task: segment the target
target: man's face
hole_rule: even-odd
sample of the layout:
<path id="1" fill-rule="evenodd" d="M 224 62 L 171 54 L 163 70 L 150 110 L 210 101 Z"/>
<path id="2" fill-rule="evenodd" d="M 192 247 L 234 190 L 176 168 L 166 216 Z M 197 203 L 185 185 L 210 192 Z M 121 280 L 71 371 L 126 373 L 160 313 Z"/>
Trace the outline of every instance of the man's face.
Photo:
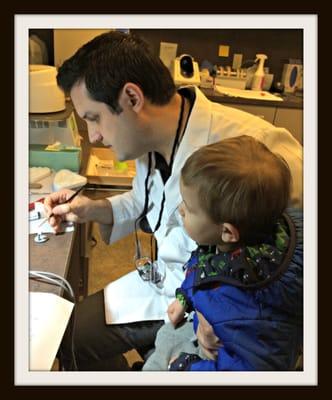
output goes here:
<path id="1" fill-rule="evenodd" d="M 124 105 L 123 110 L 120 114 L 113 114 L 107 105 L 104 103 L 93 100 L 89 97 L 84 81 L 73 86 L 71 93 L 71 98 L 75 108 L 79 116 L 86 121 L 88 130 L 89 139 L 91 143 L 102 142 L 107 147 L 112 147 L 119 161 L 134 159 L 146 153 L 145 145 L 141 142 L 142 136 L 142 132 L 138 132 L 135 125 L 137 125 L 137 114 L 133 112 L 130 108 Z"/>

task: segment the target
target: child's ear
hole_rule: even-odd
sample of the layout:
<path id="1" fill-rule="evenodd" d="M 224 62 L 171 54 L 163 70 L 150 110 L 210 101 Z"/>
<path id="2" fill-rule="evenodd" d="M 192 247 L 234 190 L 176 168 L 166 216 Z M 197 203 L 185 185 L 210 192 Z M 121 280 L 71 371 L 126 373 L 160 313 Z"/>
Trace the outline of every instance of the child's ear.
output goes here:
<path id="1" fill-rule="evenodd" d="M 223 223 L 221 226 L 221 233 L 222 241 L 225 243 L 235 243 L 239 241 L 240 237 L 238 229 L 233 225 L 229 223 Z"/>

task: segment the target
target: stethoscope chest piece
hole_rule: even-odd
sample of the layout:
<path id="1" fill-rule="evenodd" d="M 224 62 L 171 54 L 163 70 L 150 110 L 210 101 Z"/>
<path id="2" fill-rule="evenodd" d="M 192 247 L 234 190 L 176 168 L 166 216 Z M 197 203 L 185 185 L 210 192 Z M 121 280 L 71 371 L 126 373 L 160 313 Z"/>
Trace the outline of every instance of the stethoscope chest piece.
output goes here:
<path id="1" fill-rule="evenodd" d="M 150 281 L 151 279 L 151 273 L 153 269 L 153 264 L 152 260 L 148 257 L 142 256 L 144 257 L 139 257 L 135 258 L 135 266 L 140 275 L 143 280 Z"/>
<path id="2" fill-rule="evenodd" d="M 154 262 L 148 257 L 142 256 L 144 257 L 136 257 L 135 260 L 135 266 L 140 276 L 144 281 L 148 281 L 155 284 L 157 287 L 162 288 L 163 286 L 163 282 L 165 278 L 165 273 L 161 273 L 160 268 L 158 268 L 158 264 L 156 261 Z"/>

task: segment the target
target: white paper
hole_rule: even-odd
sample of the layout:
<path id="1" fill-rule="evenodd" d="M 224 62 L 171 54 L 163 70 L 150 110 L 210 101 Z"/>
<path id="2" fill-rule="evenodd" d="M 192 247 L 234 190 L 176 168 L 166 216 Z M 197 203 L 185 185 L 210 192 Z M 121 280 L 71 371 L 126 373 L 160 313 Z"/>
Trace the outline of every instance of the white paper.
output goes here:
<path id="1" fill-rule="evenodd" d="M 159 56 L 162 61 L 167 68 L 170 69 L 172 60 L 176 58 L 178 44 L 176 43 L 160 42 L 160 52 Z"/>
<path id="2" fill-rule="evenodd" d="M 46 371 L 51 369 L 53 363 L 60 344 L 71 314 L 74 304 L 63 298 L 55 294 L 39 292 L 30 292 L 30 328 L 29 326 L 30 334 L 29 339 L 30 349 L 29 366 L 31 370 L 42 371 Z"/>
<path id="3" fill-rule="evenodd" d="M 265 101 L 282 101 L 284 100 L 280 97 L 276 96 L 266 91 L 261 91 L 245 90 L 233 88 L 225 87 L 218 85 L 215 86 L 216 91 L 220 92 L 222 94 L 233 97 L 247 98 L 252 99 L 257 99 Z"/>
<path id="4" fill-rule="evenodd" d="M 30 234 L 41 233 L 53 233 L 54 235 L 54 230 L 48 222 L 48 221 L 44 222 L 45 221 L 46 217 L 46 213 L 44 208 L 44 204 L 40 202 L 35 202 L 35 211 L 39 212 L 41 217 L 40 219 L 36 220 L 29 221 L 29 232 Z M 62 227 L 61 231 L 64 232 L 70 232 L 74 230 L 74 226 L 73 224 L 69 222 L 64 222 L 66 223 L 62 223 Z"/>
<path id="5" fill-rule="evenodd" d="M 134 271 L 109 284 L 104 288 L 105 306 L 105 318 L 107 324 L 112 324 L 127 323 L 148 320 L 163 320 L 168 306 L 168 300 L 172 301 L 165 296 L 158 295 L 158 289 L 154 285 L 142 280 L 136 271 Z"/>

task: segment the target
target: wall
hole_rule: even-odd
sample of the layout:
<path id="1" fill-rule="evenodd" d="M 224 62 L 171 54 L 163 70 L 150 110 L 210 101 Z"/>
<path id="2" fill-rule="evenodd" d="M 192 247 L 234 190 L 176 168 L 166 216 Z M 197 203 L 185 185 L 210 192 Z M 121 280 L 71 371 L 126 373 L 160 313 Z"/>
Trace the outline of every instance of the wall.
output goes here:
<path id="1" fill-rule="evenodd" d="M 54 66 L 59 67 L 67 59 L 73 55 L 80 47 L 97 36 L 105 32 L 109 31 L 109 29 L 54 29 Z"/>
<path id="2" fill-rule="evenodd" d="M 290 58 L 303 60 L 303 33 L 301 29 L 212 29 L 180 29 L 134 29 L 130 32 L 134 32 L 146 39 L 150 44 L 154 52 L 159 54 L 160 41 L 173 42 L 178 43 L 177 56 L 186 53 L 192 55 L 200 64 L 203 60 L 207 60 L 214 64 L 226 66 L 232 65 L 233 53 L 239 53 L 243 54 L 243 61 L 255 59 L 256 53 L 264 53 L 269 57 L 265 65 L 270 67 L 270 72 L 275 74 L 276 80 L 280 80 L 282 72 L 283 64 Z M 219 44 L 230 45 L 230 50 L 229 57 L 219 57 L 218 52 Z"/>
<path id="3" fill-rule="evenodd" d="M 232 65 L 233 53 L 239 53 L 243 54 L 243 61 L 247 60 L 254 59 L 256 53 L 265 53 L 269 57 L 266 64 L 275 75 L 276 80 L 280 80 L 282 71 L 283 64 L 290 58 L 303 60 L 303 34 L 302 29 L 196 29 L 132 29 L 131 31 L 145 38 L 155 53 L 159 54 L 160 41 L 173 42 L 178 43 L 178 55 L 185 53 L 191 54 L 199 63 L 204 60 L 208 60 L 213 64 L 224 65 Z M 53 31 L 49 29 L 42 29 L 40 30 L 29 30 L 45 40 L 49 50 L 49 54 L 54 54 L 53 41 Z M 218 48 L 219 44 L 230 45 L 230 53 L 228 58 L 218 56 Z M 83 44 L 85 37 L 76 34 L 79 32 L 85 32 L 90 36 L 92 30 L 72 30 L 72 34 L 78 40 L 77 44 Z M 59 52 L 59 47 L 56 50 L 58 61 L 64 57 Z M 66 46 L 65 53 L 73 43 L 66 44 L 62 39 L 61 42 Z M 61 36 L 61 32 L 55 34 Z"/>

